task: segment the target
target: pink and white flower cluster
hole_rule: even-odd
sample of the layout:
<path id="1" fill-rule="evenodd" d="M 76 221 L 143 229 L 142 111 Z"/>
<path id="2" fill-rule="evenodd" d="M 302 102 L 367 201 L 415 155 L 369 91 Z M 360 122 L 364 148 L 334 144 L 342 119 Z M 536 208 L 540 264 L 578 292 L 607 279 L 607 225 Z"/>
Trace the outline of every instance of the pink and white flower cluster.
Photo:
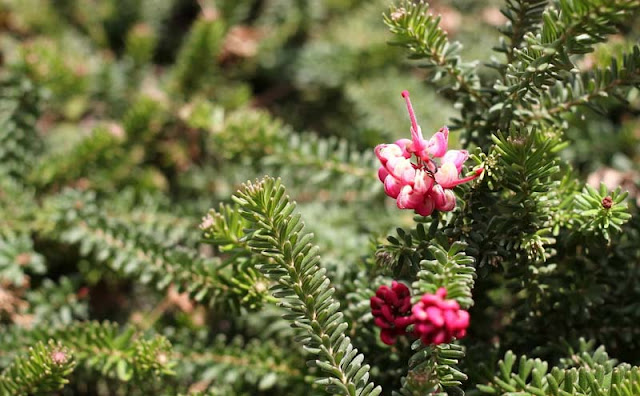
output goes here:
<path id="1" fill-rule="evenodd" d="M 445 288 L 439 288 L 435 294 L 425 293 L 418 302 L 412 306 L 410 300 L 410 290 L 403 284 L 393 280 L 391 288 L 385 285 L 380 286 L 375 296 L 371 297 L 370 302 L 375 325 L 381 328 L 380 338 L 386 344 L 391 345 L 395 343 L 398 336 L 406 335 L 408 326 L 414 324 L 413 334 L 422 341 L 425 345 L 447 343 L 451 342 L 454 337 L 460 339 L 466 335 L 466 330 L 469 325 L 470 319 L 468 312 L 461 309 L 458 303 L 454 300 L 445 300 L 447 292 Z"/>
<path id="2" fill-rule="evenodd" d="M 468 159 L 469 155 L 466 150 L 448 150 L 448 138 L 449 132 L 447 127 L 443 127 L 428 140 L 424 139 L 411 104 L 408 91 L 403 91 L 402 95 L 405 99 L 411 121 L 411 133 L 412 139 L 401 139 L 392 144 L 380 144 L 375 148 L 375 152 L 382 165 L 378 171 L 378 176 L 384 184 L 385 194 L 397 200 L 397 207 L 401 209 L 413 209 L 417 214 L 428 216 L 436 209 L 442 211 L 450 211 L 454 209 L 456 204 L 456 199 L 452 189 L 456 186 L 474 179 L 484 172 L 482 168 L 476 170 L 474 174 L 463 178 L 459 177 L 464 162 Z M 434 159 L 439 158 L 439 165 Z"/>

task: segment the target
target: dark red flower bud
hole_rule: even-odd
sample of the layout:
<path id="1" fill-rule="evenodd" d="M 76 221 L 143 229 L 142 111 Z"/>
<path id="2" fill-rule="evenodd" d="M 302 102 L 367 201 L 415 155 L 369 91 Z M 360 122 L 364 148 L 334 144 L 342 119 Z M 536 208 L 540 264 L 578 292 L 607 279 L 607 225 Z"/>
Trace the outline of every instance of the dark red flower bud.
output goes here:
<path id="1" fill-rule="evenodd" d="M 406 334 L 406 329 L 412 322 L 410 292 L 406 285 L 393 280 L 391 288 L 385 285 L 380 286 L 375 295 L 371 297 L 370 301 L 371 311 L 374 317 L 374 324 L 382 329 L 380 337 L 385 344 L 391 345 L 395 343 L 397 336 Z"/>

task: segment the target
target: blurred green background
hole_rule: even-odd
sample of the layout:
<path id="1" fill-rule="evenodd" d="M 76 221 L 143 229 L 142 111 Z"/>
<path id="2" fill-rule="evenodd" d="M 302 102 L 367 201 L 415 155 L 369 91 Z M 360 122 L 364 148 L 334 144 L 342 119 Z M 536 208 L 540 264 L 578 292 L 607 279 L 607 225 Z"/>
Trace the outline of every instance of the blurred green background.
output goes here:
<path id="1" fill-rule="evenodd" d="M 409 89 L 423 133 L 429 136 L 459 113 L 451 100 L 425 81 L 431 71 L 406 58 L 404 50 L 387 44 L 392 37 L 382 19 L 390 0 L 0 0 L 0 114 L 0 163 L 24 185 L 3 185 L 0 199 L 3 227 L 13 233 L 37 234 L 32 245 L 30 237 L 13 241 L 34 257 L 3 287 L 24 303 L 18 311 L 0 310 L 1 323 L 45 325 L 91 319 L 134 323 L 148 329 L 153 323 L 186 355 L 192 349 L 212 349 L 211 342 L 238 350 L 276 333 L 278 312 L 266 310 L 254 316 L 233 317 L 191 306 L 184 295 L 153 291 L 86 258 L 88 249 L 52 240 L 88 213 L 113 227 L 134 224 L 150 234 L 157 246 L 198 245 L 197 225 L 208 209 L 228 200 L 240 183 L 266 174 L 281 176 L 323 250 L 323 263 L 338 286 L 338 294 L 358 288 L 340 284 L 373 262 L 377 244 L 395 227 L 413 224 L 412 214 L 398 212 L 393 201 L 386 198 L 378 181 L 372 147 L 409 135 L 409 121 L 400 91 Z M 566 116 L 566 138 L 572 144 L 562 153 L 582 180 L 630 190 L 631 202 L 640 203 L 640 91 L 632 88 L 624 104 L 614 100 Z M 462 42 L 465 61 L 478 60 L 481 80 L 491 83 L 499 74 L 485 64 L 502 55 L 491 50 L 501 37 L 496 29 L 506 21 L 499 11 L 502 1 L 439 0 L 430 2 L 449 38 Z M 634 19 L 607 43 L 576 61 L 583 69 L 602 65 L 640 40 L 640 18 Z M 230 290 L 237 294 L 221 295 L 246 309 L 259 309 L 265 290 Z M 184 371 L 207 384 L 220 373 L 208 372 L 207 359 L 195 363 L 185 358 Z M 405 360 L 386 363 L 390 373 L 379 373 L 381 382 L 395 382 L 406 365 Z M 171 300 L 166 317 L 145 317 L 164 298 Z M 245 337 L 246 342 L 212 341 L 217 335 Z M 281 350 L 268 344 L 254 364 Z M 294 366 L 301 363 L 299 357 L 277 356 Z M 91 290 L 86 300 L 76 294 L 86 286 Z M 463 144 L 454 130 L 450 147 Z M 290 333 L 283 332 L 277 342 L 290 342 Z M 246 280 L 252 287 L 259 283 L 248 274 Z M 269 334 L 260 334 L 265 325 L 273 325 Z M 271 376 L 263 389 L 276 386 Z M 67 186 L 76 189 L 65 196 Z"/>

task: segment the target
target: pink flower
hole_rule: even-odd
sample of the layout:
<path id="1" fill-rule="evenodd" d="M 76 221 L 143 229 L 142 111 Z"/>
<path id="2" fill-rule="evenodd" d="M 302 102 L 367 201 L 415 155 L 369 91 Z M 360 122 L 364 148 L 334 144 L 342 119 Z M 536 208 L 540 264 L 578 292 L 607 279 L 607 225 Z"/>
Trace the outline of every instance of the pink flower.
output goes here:
<path id="1" fill-rule="evenodd" d="M 403 284 L 392 280 L 391 288 L 385 285 L 380 286 L 375 295 L 370 299 L 370 303 L 375 325 L 382 329 L 380 337 L 383 342 L 388 345 L 394 344 L 397 336 L 406 334 L 406 328 L 412 323 L 411 310 L 411 298 L 409 289 Z"/>
<path id="2" fill-rule="evenodd" d="M 394 177 L 405 184 L 413 184 L 415 177 L 416 171 L 412 164 L 410 160 L 401 156 L 391 158 L 387 161 L 385 166 L 388 172 Z"/>
<path id="3" fill-rule="evenodd" d="M 442 211 L 450 211 L 454 209 L 456 204 L 456 200 L 455 195 L 452 190 L 445 189 L 440 185 L 435 185 L 431 192 L 431 196 L 433 200 L 436 209 Z"/>
<path id="4" fill-rule="evenodd" d="M 424 195 L 414 190 L 412 186 L 408 185 L 404 185 L 401 189 L 397 197 L 397 207 L 400 209 L 414 209 L 421 204 L 424 199 Z"/>
<path id="5" fill-rule="evenodd" d="M 414 334 L 421 339 L 424 345 L 447 343 L 451 342 L 455 338 L 460 339 L 466 335 L 466 329 L 468 328 L 470 319 L 468 312 L 460 309 L 459 304 L 454 300 L 443 300 L 446 296 L 447 292 L 445 288 L 439 288 L 435 294 L 426 294 L 421 297 L 420 301 L 412 307 L 412 317 L 414 325 Z"/>
<path id="6" fill-rule="evenodd" d="M 403 151 L 401 147 L 395 144 L 381 144 L 375 147 L 375 151 L 376 155 L 383 165 L 386 165 L 387 161 L 393 158 L 402 157 L 403 155 Z"/>
<path id="7" fill-rule="evenodd" d="M 442 163 L 453 163 L 455 166 L 458 172 L 460 172 L 463 164 L 469 157 L 468 151 L 464 150 L 448 150 L 442 159 Z"/>
<path id="8" fill-rule="evenodd" d="M 444 188 L 450 189 L 460 184 L 467 182 L 476 178 L 483 172 L 482 168 L 475 171 L 473 175 L 460 179 L 459 178 L 459 171 L 454 162 L 444 162 L 440 167 L 435 175 L 436 182 Z"/>
<path id="9" fill-rule="evenodd" d="M 399 146 L 402 150 L 403 156 L 406 158 L 410 158 L 412 154 L 409 152 L 408 148 L 411 147 L 412 141 L 412 140 L 404 138 L 396 141 L 395 144 Z"/>
<path id="10" fill-rule="evenodd" d="M 418 169 L 416 172 L 413 185 L 414 185 L 414 190 L 423 195 L 427 194 L 433 188 L 434 180 L 430 173 L 422 169 Z"/>
<path id="11" fill-rule="evenodd" d="M 415 208 L 414 208 L 416 213 L 422 216 L 427 216 L 431 215 L 434 209 L 436 208 L 434 199 L 431 197 L 433 196 L 426 194 L 422 202 Z"/>
<path id="12" fill-rule="evenodd" d="M 385 193 L 389 196 L 393 198 L 397 198 L 402 189 L 403 185 L 400 181 L 391 175 L 387 175 L 384 181 L 384 185 Z"/>
<path id="13" fill-rule="evenodd" d="M 378 176 L 380 181 L 383 182 L 389 174 L 389 173 L 384 166 L 381 166 L 378 170 Z"/>
<path id="14" fill-rule="evenodd" d="M 427 150 L 429 154 L 433 157 L 440 157 L 444 156 L 447 152 L 448 144 L 448 137 L 449 133 L 448 128 L 445 126 L 435 133 L 433 137 L 429 140 Z"/>
<path id="15" fill-rule="evenodd" d="M 405 99 L 411 123 L 411 139 L 400 139 L 392 144 L 383 144 L 376 146 L 375 152 L 382 166 L 378 169 L 378 177 L 384 184 L 385 194 L 397 200 L 397 206 L 401 209 L 413 209 L 417 214 L 428 216 L 436 209 L 442 211 L 450 211 L 454 209 L 456 204 L 455 195 L 451 189 L 458 185 L 476 179 L 484 170 L 479 168 L 472 176 L 460 178 L 463 164 L 469 157 L 467 150 L 448 150 L 448 140 L 449 132 L 447 126 L 443 127 L 428 140 L 424 139 L 421 129 L 417 122 L 408 91 L 403 91 L 402 95 Z M 440 165 L 433 160 L 437 158 Z"/>

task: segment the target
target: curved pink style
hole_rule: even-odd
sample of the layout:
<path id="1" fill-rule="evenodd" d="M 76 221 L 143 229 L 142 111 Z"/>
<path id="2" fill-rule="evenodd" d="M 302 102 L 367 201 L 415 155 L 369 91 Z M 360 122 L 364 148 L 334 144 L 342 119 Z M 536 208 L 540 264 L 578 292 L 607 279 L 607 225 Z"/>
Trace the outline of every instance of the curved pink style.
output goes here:
<path id="1" fill-rule="evenodd" d="M 416 153 L 420 153 L 427 147 L 427 143 L 423 137 L 422 133 L 417 121 L 409 95 L 409 92 L 406 90 L 402 92 L 402 96 L 405 100 L 411 123 L 412 149 L 412 151 Z"/>
<path id="2" fill-rule="evenodd" d="M 443 164 L 435 175 L 436 182 L 444 188 L 450 189 L 458 185 L 472 180 L 476 178 L 483 172 L 483 168 L 477 169 L 473 175 L 460 179 L 458 177 L 459 173 L 454 163 L 448 162 Z"/>

